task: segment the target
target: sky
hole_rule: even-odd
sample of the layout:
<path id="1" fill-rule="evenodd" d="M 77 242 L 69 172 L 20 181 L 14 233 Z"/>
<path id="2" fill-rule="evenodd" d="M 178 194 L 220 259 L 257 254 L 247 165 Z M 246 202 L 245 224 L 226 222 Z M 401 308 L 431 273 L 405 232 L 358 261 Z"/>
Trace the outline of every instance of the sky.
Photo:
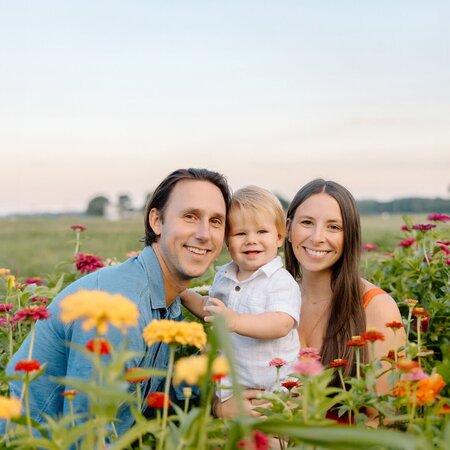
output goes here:
<path id="1" fill-rule="evenodd" d="M 446 0 L 352 0 L 270 0 L 173 0 L 0 0 L 0 214 L 41 212 L 84 211 L 91 198 L 102 194 L 114 202 L 119 195 L 130 195 L 134 207 L 142 207 L 146 197 L 170 171 L 183 167 L 206 167 L 225 174 L 233 190 L 251 183 L 264 187 L 290 200 L 305 182 L 317 177 L 335 180 L 347 187 L 357 199 L 389 200 L 408 196 L 450 197 L 450 3 Z"/>

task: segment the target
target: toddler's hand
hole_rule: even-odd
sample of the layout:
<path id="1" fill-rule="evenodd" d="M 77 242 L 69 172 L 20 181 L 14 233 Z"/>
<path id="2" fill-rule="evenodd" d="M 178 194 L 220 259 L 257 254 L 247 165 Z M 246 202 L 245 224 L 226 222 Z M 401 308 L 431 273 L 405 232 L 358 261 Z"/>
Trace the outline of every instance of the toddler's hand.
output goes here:
<path id="1" fill-rule="evenodd" d="M 214 298 L 210 297 L 204 309 L 206 312 L 213 314 L 219 314 L 224 317 L 228 327 L 231 331 L 235 331 L 236 323 L 238 319 L 239 314 L 227 307 L 225 305 L 221 300 Z M 206 316 L 204 320 L 207 322 L 210 322 L 214 320 L 214 318 L 211 314 L 210 316 Z"/>

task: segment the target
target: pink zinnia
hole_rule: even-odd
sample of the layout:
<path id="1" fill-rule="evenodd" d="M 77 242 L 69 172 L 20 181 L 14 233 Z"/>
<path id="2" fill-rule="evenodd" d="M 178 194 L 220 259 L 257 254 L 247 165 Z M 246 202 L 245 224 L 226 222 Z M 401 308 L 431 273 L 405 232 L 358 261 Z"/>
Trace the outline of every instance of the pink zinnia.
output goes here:
<path id="1" fill-rule="evenodd" d="M 38 285 L 38 286 L 43 284 L 43 283 L 40 277 L 28 277 L 27 279 L 26 277 L 25 283 L 28 285 L 34 284 Z"/>
<path id="2" fill-rule="evenodd" d="M 411 246 L 414 242 L 416 242 L 415 238 L 411 238 L 413 237 L 409 238 L 408 238 L 401 241 L 398 245 L 402 247 L 407 248 Z"/>
<path id="3" fill-rule="evenodd" d="M 315 376 L 319 375 L 323 373 L 323 366 L 317 359 L 309 358 L 304 358 L 296 361 L 292 366 L 292 370 L 296 373 L 306 376 Z"/>
<path id="4" fill-rule="evenodd" d="M 450 255 L 450 251 L 447 247 L 446 245 L 440 243 L 436 243 L 437 246 L 444 252 L 446 256 Z"/>
<path id="5" fill-rule="evenodd" d="M 0 304 L 0 313 L 3 313 L 11 311 L 13 309 L 13 305 L 11 304 Z"/>
<path id="6" fill-rule="evenodd" d="M 424 232 L 436 227 L 436 225 L 434 224 L 416 224 L 412 226 L 412 229 L 417 230 Z"/>
<path id="7" fill-rule="evenodd" d="M 269 366 L 277 367 L 278 368 L 283 366 L 287 364 L 287 361 L 281 358 L 277 357 L 275 358 L 274 358 L 269 362 Z"/>
<path id="8" fill-rule="evenodd" d="M 31 321 L 44 320 L 50 317 L 50 315 L 45 306 L 41 305 L 40 306 L 32 305 L 33 306 L 26 307 L 16 312 L 16 313 L 11 320 L 12 324 L 19 321 Z"/>
<path id="9" fill-rule="evenodd" d="M 364 251 L 372 251 L 378 248 L 378 246 L 376 244 L 366 243 L 362 245 L 363 252 Z"/>
<path id="10" fill-rule="evenodd" d="M 75 224 L 70 227 L 73 230 L 77 231 L 77 230 L 81 232 L 85 231 L 87 228 L 84 226 L 79 224 Z"/>
<path id="11" fill-rule="evenodd" d="M 76 256 L 75 263 L 76 268 L 82 273 L 95 271 L 100 268 L 105 267 L 100 257 L 95 255 L 89 254 L 78 253 Z"/>
<path id="12" fill-rule="evenodd" d="M 450 216 L 445 214 L 440 214 L 434 213 L 436 214 L 430 214 L 427 218 L 427 220 L 435 221 L 439 221 L 444 222 L 450 221 Z"/>
<path id="13" fill-rule="evenodd" d="M 408 373 L 402 376 L 404 377 L 401 378 L 406 379 L 412 381 L 417 381 L 425 379 L 429 377 L 429 375 L 424 372 L 419 366 L 418 368 L 414 369 Z"/>
<path id="14" fill-rule="evenodd" d="M 40 303 L 44 305 L 46 305 L 48 303 L 48 299 L 45 297 L 36 296 L 31 298 L 30 297 L 30 301 L 34 303 Z"/>
<path id="15" fill-rule="evenodd" d="M 308 358 L 313 359 L 320 360 L 321 356 L 316 348 L 310 347 L 305 347 L 300 350 L 299 354 L 299 358 L 302 359 Z"/>

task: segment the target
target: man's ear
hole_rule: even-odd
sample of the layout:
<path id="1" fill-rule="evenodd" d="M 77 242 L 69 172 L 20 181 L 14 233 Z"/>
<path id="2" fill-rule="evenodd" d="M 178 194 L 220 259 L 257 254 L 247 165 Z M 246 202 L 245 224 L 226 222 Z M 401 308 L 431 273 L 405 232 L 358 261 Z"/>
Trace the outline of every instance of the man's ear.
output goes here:
<path id="1" fill-rule="evenodd" d="M 161 214 L 159 210 L 155 208 L 152 208 L 149 213 L 148 221 L 151 228 L 157 237 L 161 235 L 161 226 L 162 222 L 161 218 Z"/>

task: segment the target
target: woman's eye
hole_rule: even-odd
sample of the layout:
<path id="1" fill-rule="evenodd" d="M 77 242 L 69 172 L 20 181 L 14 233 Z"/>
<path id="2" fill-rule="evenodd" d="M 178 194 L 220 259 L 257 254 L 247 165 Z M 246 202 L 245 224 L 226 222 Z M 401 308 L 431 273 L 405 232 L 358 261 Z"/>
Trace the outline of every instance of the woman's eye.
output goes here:
<path id="1" fill-rule="evenodd" d="M 306 225 L 307 226 L 312 224 L 313 223 L 309 220 L 302 220 L 301 223 L 302 225 Z"/>

